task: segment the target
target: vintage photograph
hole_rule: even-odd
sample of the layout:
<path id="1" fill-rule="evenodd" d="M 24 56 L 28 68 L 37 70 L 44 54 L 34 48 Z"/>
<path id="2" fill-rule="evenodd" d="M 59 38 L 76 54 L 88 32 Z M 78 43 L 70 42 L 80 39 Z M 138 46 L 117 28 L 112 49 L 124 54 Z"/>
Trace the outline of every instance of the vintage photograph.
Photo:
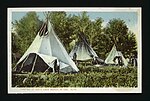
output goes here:
<path id="1" fill-rule="evenodd" d="M 141 38 L 142 36 L 141 13 L 142 8 L 138 7 L 114 8 L 105 7 L 105 8 L 98 7 L 94 7 L 86 8 L 82 7 L 74 8 L 76 7 L 64 8 L 44 8 L 7 8 L 7 23 L 8 55 L 8 93 L 142 93 L 142 42 Z"/>

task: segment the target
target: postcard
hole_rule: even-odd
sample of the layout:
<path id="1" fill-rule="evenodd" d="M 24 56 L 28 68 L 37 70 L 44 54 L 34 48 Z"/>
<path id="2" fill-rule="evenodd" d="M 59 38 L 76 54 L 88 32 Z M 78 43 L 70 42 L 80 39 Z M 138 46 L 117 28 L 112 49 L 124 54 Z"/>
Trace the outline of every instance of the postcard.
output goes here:
<path id="1" fill-rule="evenodd" d="M 7 70 L 8 76 L 8 94 L 43 93 L 142 93 L 142 7 L 54 7 L 35 7 L 33 8 L 27 7 L 25 8 L 7 8 L 7 34 L 8 52 L 7 50 L 8 64 Z"/>

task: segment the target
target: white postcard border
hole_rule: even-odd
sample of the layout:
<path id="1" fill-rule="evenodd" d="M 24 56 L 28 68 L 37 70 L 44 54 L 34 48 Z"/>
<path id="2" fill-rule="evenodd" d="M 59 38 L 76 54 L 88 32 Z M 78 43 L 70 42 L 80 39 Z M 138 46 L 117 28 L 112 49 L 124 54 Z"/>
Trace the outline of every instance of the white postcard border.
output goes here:
<path id="1" fill-rule="evenodd" d="M 7 29 L 7 42 L 8 48 L 7 52 L 8 62 L 8 72 L 7 70 L 8 78 L 8 85 L 7 83 L 8 89 L 8 93 L 11 94 L 15 94 L 22 93 L 20 94 L 27 93 L 142 93 L 142 25 L 141 27 L 142 23 L 141 21 L 142 17 L 141 13 L 142 8 L 140 7 L 102 7 L 104 8 L 98 7 L 66 7 L 68 8 L 62 7 L 33 7 L 31 8 L 28 7 L 24 8 L 7 8 Z M 12 12 L 27 12 L 29 11 L 45 12 L 48 11 L 60 11 L 77 12 L 87 11 L 90 12 L 132 12 L 138 12 L 138 26 L 139 30 L 137 42 L 138 44 L 138 87 L 136 88 L 112 88 L 114 87 L 106 88 L 99 88 L 95 87 L 91 88 L 77 88 L 73 87 L 61 88 L 32 88 L 28 87 L 28 88 L 23 87 L 25 88 L 12 87 L 12 77 L 11 62 L 12 64 L 11 55 L 11 26 L 12 16 Z"/>

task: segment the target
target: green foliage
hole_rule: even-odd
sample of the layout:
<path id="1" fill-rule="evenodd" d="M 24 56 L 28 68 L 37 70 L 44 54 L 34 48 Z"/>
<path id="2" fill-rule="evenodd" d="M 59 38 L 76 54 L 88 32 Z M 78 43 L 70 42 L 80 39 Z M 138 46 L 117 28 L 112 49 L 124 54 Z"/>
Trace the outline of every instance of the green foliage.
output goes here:
<path id="1" fill-rule="evenodd" d="M 129 30 L 125 22 L 126 21 L 124 21 L 120 19 L 114 19 L 110 20 L 104 30 L 104 34 L 109 37 L 109 40 L 104 42 L 108 43 L 105 46 L 106 50 L 107 48 L 106 53 L 108 53 L 110 51 L 114 43 L 116 46 L 118 51 L 121 51 L 126 58 L 128 56 L 126 55 L 131 55 L 130 53 L 136 52 L 137 46 L 135 36 L 135 34 L 130 31 Z"/>
<path id="2" fill-rule="evenodd" d="M 37 31 L 38 31 L 41 24 L 40 20 L 39 20 L 37 15 L 36 12 L 28 12 L 21 20 L 17 21 L 14 22 L 14 24 L 15 30 L 18 36 L 19 37 L 12 35 L 15 37 L 12 41 L 12 43 L 14 43 L 13 45 L 13 49 L 12 49 L 15 53 L 16 51 L 19 52 L 22 56 L 23 54 L 27 49 L 35 37 L 37 33 Z M 18 48 L 15 48 L 16 47 Z"/>
<path id="3" fill-rule="evenodd" d="M 80 67 L 80 73 L 70 74 L 61 74 L 63 73 L 57 74 L 45 74 L 39 73 L 30 75 L 26 81 L 26 82 L 23 83 L 23 80 L 27 77 L 21 76 L 13 76 L 13 86 L 24 87 L 137 87 L 137 68 L 131 68 L 133 67 L 128 68 L 116 67 L 103 67 L 89 66 L 85 67 L 84 66 Z"/>

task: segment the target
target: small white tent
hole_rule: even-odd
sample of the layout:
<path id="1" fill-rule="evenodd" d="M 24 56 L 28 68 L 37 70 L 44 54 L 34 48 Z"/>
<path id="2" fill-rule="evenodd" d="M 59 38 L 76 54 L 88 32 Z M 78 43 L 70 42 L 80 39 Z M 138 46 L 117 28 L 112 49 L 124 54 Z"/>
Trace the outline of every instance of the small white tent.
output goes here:
<path id="1" fill-rule="evenodd" d="M 50 22 L 47 20 L 42 26 L 40 30 L 34 40 L 30 46 L 24 54 L 17 63 L 15 69 L 13 70 L 20 72 L 34 72 L 32 71 L 40 72 L 51 71 L 55 72 L 54 69 L 56 59 L 57 61 L 58 66 L 59 64 L 60 72 L 66 73 L 71 72 L 78 72 L 79 70 L 76 66 L 75 64 L 70 57 L 60 41 L 59 40 L 54 31 Z"/>
<path id="2" fill-rule="evenodd" d="M 80 33 L 79 36 L 79 40 L 78 41 L 73 48 L 69 55 L 70 55 L 70 56 L 73 60 L 73 58 L 76 53 L 76 60 L 79 61 L 85 61 L 92 60 L 94 58 L 98 58 L 98 56 L 91 46 L 89 44 L 86 38 L 85 39 L 85 35 L 82 33 Z M 103 63 L 103 60 L 102 59 L 98 59 L 101 60 Z"/>
<path id="3" fill-rule="evenodd" d="M 109 54 L 105 60 L 105 63 L 108 64 L 113 64 L 111 65 L 116 64 L 118 64 L 118 61 L 114 61 L 114 58 L 117 56 L 121 56 L 123 64 L 123 66 L 127 67 L 128 63 L 121 52 L 122 51 L 117 51 L 116 46 L 114 45 L 111 50 Z"/>

